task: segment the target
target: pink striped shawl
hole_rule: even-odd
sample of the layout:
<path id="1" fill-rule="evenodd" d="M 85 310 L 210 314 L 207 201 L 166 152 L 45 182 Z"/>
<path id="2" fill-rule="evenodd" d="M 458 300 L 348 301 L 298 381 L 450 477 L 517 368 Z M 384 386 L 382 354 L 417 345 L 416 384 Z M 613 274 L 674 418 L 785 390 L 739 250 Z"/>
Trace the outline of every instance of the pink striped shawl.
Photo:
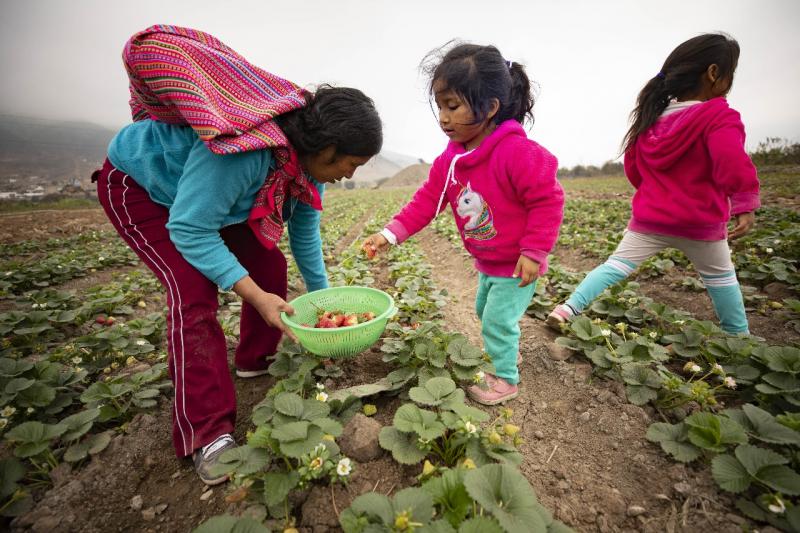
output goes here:
<path id="1" fill-rule="evenodd" d="M 268 248 L 274 248 L 283 233 L 282 207 L 287 193 L 317 209 L 322 209 L 319 193 L 302 169 L 295 151 L 273 118 L 306 105 L 306 92 L 296 84 L 256 67 L 216 38 L 201 31 L 169 25 L 155 25 L 130 37 L 123 50 L 123 59 L 129 78 L 133 121 L 150 119 L 172 124 L 189 124 L 213 153 L 226 154 L 255 150 L 271 149 L 276 160 L 276 169 L 267 176 L 255 199 L 248 221 L 259 241 Z"/>

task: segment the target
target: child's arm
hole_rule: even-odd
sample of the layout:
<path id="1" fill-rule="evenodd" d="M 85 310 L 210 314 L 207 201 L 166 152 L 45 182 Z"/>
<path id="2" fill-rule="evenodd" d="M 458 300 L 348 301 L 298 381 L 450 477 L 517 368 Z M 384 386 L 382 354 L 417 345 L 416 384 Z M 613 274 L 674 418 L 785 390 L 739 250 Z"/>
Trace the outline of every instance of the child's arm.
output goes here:
<path id="1" fill-rule="evenodd" d="M 642 181 L 642 177 L 638 170 L 635 160 L 635 146 L 633 146 L 625 152 L 623 160 L 624 171 L 627 178 L 633 187 L 637 190 L 640 186 Z"/>
<path id="2" fill-rule="evenodd" d="M 712 165 L 712 178 L 715 183 L 730 199 L 731 212 L 734 216 L 751 212 L 760 207 L 759 189 L 760 188 L 756 169 L 745 149 L 745 131 L 739 113 L 729 108 L 724 115 L 707 133 L 707 146 Z"/>
<path id="3" fill-rule="evenodd" d="M 441 171 L 440 158 L 436 158 L 430 170 L 428 178 L 416 192 L 412 198 L 385 227 L 395 236 L 398 245 L 426 227 L 435 216 L 449 205 L 446 193 L 437 213 L 437 208 L 445 183 L 445 173 Z"/>
<path id="4" fill-rule="evenodd" d="M 305 282 L 307 290 L 310 292 L 328 287 L 328 280 L 322 250 L 322 243 L 320 233 L 320 225 L 321 213 L 309 205 L 303 202 L 298 202 L 288 222 L 288 230 L 290 247 L 294 258 Z M 324 191 L 324 183 L 315 183 L 322 199 Z"/>
<path id="5" fill-rule="evenodd" d="M 528 212 L 524 236 L 520 241 L 520 251 L 522 255 L 540 264 L 540 274 L 544 273 L 547 256 L 555 245 L 563 216 L 564 193 L 556 178 L 558 166 L 557 159 L 543 148 L 528 141 L 513 159 L 510 170 L 512 184 Z"/>

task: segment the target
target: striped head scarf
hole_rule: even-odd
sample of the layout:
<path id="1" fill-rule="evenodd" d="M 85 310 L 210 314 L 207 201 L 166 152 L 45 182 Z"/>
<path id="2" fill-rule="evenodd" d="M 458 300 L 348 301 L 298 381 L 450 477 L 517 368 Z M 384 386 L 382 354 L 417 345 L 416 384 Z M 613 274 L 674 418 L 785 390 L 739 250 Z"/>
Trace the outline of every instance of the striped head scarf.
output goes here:
<path id="1" fill-rule="evenodd" d="M 172 124 L 190 125 L 212 153 L 227 154 L 254 150 L 271 149 L 276 162 L 276 169 L 269 173 L 257 194 L 248 221 L 259 241 L 268 248 L 276 246 L 283 232 L 282 205 L 288 194 L 318 210 L 322 209 L 319 193 L 302 169 L 296 152 L 273 119 L 277 116 L 306 106 L 305 91 L 293 83 L 256 67 L 216 38 L 201 31 L 169 25 L 155 25 L 130 37 L 123 50 L 123 61 L 129 77 L 130 103 L 133 121 L 150 119 Z"/>

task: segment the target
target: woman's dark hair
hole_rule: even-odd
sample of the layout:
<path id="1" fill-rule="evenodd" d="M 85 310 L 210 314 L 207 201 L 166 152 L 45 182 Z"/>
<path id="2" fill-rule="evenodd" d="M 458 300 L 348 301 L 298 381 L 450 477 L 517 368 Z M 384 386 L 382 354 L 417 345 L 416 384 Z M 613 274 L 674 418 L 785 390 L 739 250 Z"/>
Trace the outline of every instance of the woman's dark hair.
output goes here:
<path id="1" fill-rule="evenodd" d="M 627 151 L 634 143 L 637 137 L 655 123 L 658 118 L 666 108 L 672 98 L 684 98 L 700 92 L 702 85 L 701 77 L 713 63 L 717 65 L 720 80 L 732 80 L 737 66 L 740 50 L 738 42 L 727 34 L 717 33 L 700 35 L 682 43 L 672 51 L 663 64 L 659 73 L 649 80 L 639 93 L 636 106 L 631 113 L 631 125 L 623 141 L 623 152 Z"/>
<path id="2" fill-rule="evenodd" d="M 325 85 L 321 85 L 316 92 L 307 94 L 307 106 L 279 116 L 275 120 L 299 155 L 315 154 L 331 146 L 335 146 L 335 155 L 373 156 L 380 152 L 382 145 L 382 123 L 372 100 L 358 89 Z"/>
<path id="3" fill-rule="evenodd" d="M 530 81 L 522 65 L 515 62 L 507 62 L 496 47 L 489 45 L 485 46 L 451 41 L 443 46 L 428 53 L 419 67 L 429 77 L 428 92 L 434 97 L 434 83 L 439 82 L 457 94 L 469 105 L 474 115 L 474 124 L 479 124 L 486 118 L 490 110 L 493 99 L 497 99 L 500 105 L 497 113 L 492 120 L 498 124 L 511 118 L 522 124 L 527 119 L 533 122 L 533 108 L 535 101 Z"/>

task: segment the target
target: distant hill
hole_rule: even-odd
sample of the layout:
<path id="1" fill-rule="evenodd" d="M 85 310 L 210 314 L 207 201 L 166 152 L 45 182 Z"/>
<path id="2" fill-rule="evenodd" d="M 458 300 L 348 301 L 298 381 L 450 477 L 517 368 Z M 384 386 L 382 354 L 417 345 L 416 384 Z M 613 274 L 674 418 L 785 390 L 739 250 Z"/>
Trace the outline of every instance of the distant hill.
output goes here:
<path id="1" fill-rule="evenodd" d="M 394 152 L 384 150 L 374 157 L 364 165 L 357 169 L 351 181 L 357 187 L 374 187 L 391 178 L 407 167 L 422 164 L 422 159 Z"/>
<path id="2" fill-rule="evenodd" d="M 105 157 L 107 147 L 115 131 L 90 123 L 57 121 L 10 115 L 0 115 L 0 191 L 39 185 L 47 189 L 71 183 L 89 186 L 91 172 L 101 164 Z"/>
<path id="3" fill-rule="evenodd" d="M 380 184 L 380 188 L 411 187 L 418 187 L 427 179 L 431 165 L 427 163 L 419 163 L 409 166 L 403 169 L 387 180 Z"/>

